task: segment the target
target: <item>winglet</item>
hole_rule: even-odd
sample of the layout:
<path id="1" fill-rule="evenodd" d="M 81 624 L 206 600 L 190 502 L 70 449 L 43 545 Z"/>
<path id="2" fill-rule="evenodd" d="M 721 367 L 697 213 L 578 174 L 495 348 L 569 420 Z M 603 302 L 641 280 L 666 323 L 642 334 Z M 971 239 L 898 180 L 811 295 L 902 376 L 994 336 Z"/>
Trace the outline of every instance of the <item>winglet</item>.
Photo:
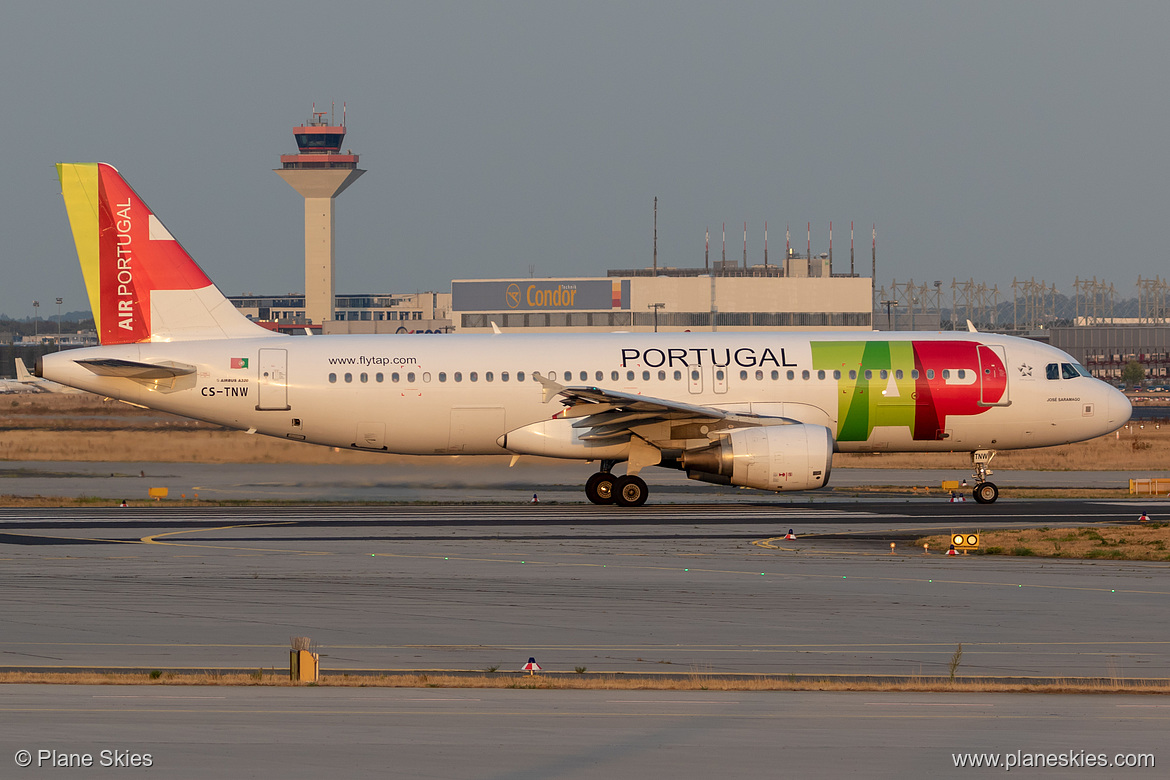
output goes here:
<path id="1" fill-rule="evenodd" d="M 19 357 L 15 358 L 16 375 L 17 381 L 24 383 L 35 383 L 38 381 L 36 377 L 32 376 L 28 370 L 22 358 Z"/>
<path id="2" fill-rule="evenodd" d="M 57 167 L 62 191 L 101 344 L 105 345 L 143 342 L 269 336 L 277 335 L 248 320 L 228 301 L 113 166 L 102 163 L 59 163 Z"/>
<path id="3" fill-rule="evenodd" d="M 533 378 L 537 380 L 542 386 L 542 402 L 546 404 L 566 389 L 564 385 L 562 385 L 554 380 L 544 377 L 539 372 L 533 372 Z"/>
<path id="4" fill-rule="evenodd" d="M 495 321 L 491 321 L 491 325 L 494 335 L 498 335 L 502 333 L 502 331 Z"/>
<path id="5" fill-rule="evenodd" d="M 968 331 L 974 333 L 979 332 L 975 326 L 969 318 L 966 321 Z"/>

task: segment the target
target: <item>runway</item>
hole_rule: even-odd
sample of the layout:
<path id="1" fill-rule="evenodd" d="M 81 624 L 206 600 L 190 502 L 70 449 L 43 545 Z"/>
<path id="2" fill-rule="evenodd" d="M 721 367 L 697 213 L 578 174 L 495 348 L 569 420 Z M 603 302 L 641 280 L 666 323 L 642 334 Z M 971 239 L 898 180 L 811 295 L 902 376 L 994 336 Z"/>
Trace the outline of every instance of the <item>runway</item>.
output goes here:
<path id="1" fill-rule="evenodd" d="M 9 628 L 0 639 L 0 655 L 5 666 L 283 668 L 290 636 L 311 636 L 321 653 L 323 670 L 516 669 L 532 655 L 548 670 L 665 673 L 936 675 L 944 672 L 959 642 L 964 647 L 962 674 L 999 676 L 1170 677 L 1170 647 L 1163 604 L 1170 591 L 1167 563 L 1064 561 L 926 555 L 911 543 L 920 534 L 1001 526 L 1132 521 L 1133 509 L 1125 502 L 1018 502 L 993 505 L 885 501 L 835 505 L 691 505 L 625 510 L 586 506 L 461 506 L 377 508 L 6 510 L 0 513 L 0 559 L 10 582 L 0 615 Z M 798 533 L 796 542 L 776 541 L 791 527 Z"/>
<path id="2" fill-rule="evenodd" d="M 584 464 L 527 457 L 510 468 L 508 458 L 443 456 L 376 465 L 230 464 L 160 463 L 126 461 L 106 462 L 7 461 L 0 468 L 0 492 L 26 496 L 146 499 L 149 487 L 166 487 L 170 498 L 189 497 L 217 500 L 339 502 L 522 503 L 537 494 L 542 502 L 583 503 L 583 484 L 595 468 Z M 762 502 L 772 504 L 819 502 L 849 500 L 835 489 L 884 485 L 939 489 L 941 481 L 971 479 L 971 469 L 875 469 L 833 468 L 829 490 L 775 494 L 697 482 L 674 470 L 658 469 L 646 472 L 651 504 Z M 998 471 L 993 478 L 1008 499 L 1014 487 L 1073 488 L 1125 488 L 1130 478 L 1165 476 L 1162 472 L 1080 471 Z"/>
<path id="3" fill-rule="evenodd" d="M 1002 501 L 992 506 L 922 500 L 691 504 L 622 509 L 577 505 L 0 509 L 0 570 L 5 572 L 0 667 L 285 670 L 290 636 L 310 636 L 326 674 L 448 669 L 513 674 L 532 656 L 549 672 L 608 672 L 641 675 L 945 675 L 960 642 L 964 651 L 956 676 L 1170 678 L 1170 641 L 1165 610 L 1170 564 L 923 555 L 912 539 L 939 530 L 1134 521 L 1132 502 Z M 61 686 L 4 685 L 0 697 L 9 761 L 21 750 L 151 755 L 152 769 L 169 777 L 244 776 L 320 777 L 344 766 L 351 777 L 546 778 L 725 776 L 825 776 L 936 777 L 956 771 L 954 753 L 1060 752 L 1157 756 L 1170 711 L 1162 696 L 1102 696 L 420 689 Z M 1152 517 L 1170 516 L 1170 503 L 1146 504 Z M 1155 768 L 1125 770 L 1154 777 Z M 791 527 L 797 540 L 776 539 Z"/>
<path id="4" fill-rule="evenodd" d="M 20 750 L 92 755 L 96 767 L 104 751 L 150 757 L 150 769 L 72 771 L 121 777 L 154 774 L 175 779 L 215 777 L 352 778 L 584 778 L 813 777 L 933 778 L 974 773 L 956 766 L 957 754 L 972 753 L 1004 763 L 1039 754 L 1084 765 L 1088 755 L 1096 769 L 1014 769 L 1009 776 L 1156 777 L 1170 720 L 1170 706 L 1157 697 L 1104 696 L 799 693 L 381 689 L 333 688 L 159 688 L 94 686 L 56 687 L 0 686 L 0 715 L 7 726 L 0 741 L 11 762 Z"/>

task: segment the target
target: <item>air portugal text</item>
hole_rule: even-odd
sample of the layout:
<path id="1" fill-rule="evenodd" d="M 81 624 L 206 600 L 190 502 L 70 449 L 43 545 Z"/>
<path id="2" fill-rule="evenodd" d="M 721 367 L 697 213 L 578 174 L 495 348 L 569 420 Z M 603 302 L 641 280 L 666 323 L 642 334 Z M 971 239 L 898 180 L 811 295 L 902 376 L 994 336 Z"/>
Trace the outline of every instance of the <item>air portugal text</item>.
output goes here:
<path id="1" fill-rule="evenodd" d="M 127 331 L 134 331 L 133 316 L 133 277 L 131 249 L 131 203 L 128 199 L 125 203 L 116 204 L 115 223 L 117 247 L 116 281 L 117 311 L 118 326 Z"/>
<path id="2" fill-rule="evenodd" d="M 711 365 L 718 367 L 726 367 L 733 364 L 744 368 L 770 366 L 779 367 L 794 367 L 798 364 L 788 362 L 783 347 L 779 351 L 779 358 L 769 347 L 760 351 L 750 347 L 734 348 L 677 348 L 640 350 L 633 348 L 622 348 L 622 367 L 644 364 L 651 368 L 684 366 L 685 367 Z"/>

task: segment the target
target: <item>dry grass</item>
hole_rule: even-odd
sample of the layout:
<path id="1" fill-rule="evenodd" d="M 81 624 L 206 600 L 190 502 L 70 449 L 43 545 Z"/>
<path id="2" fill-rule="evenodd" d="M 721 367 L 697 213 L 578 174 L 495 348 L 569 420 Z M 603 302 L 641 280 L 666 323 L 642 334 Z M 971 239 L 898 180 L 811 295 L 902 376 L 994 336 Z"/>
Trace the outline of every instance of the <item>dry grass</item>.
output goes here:
<path id="1" fill-rule="evenodd" d="M 975 554 L 1087 559 L 1170 561 L 1170 523 L 1151 523 L 1147 525 L 1070 528 L 1047 528 L 980 532 L 980 549 Z M 946 549 L 950 544 L 949 536 L 930 536 L 915 541 L 918 547 L 928 543 L 934 549 Z"/>
<path id="2" fill-rule="evenodd" d="M 344 464 L 389 464 L 397 456 L 322 447 L 238 432 L 160 412 L 142 409 L 90 395 L 21 394 L 15 397 L 0 397 L 0 460 L 75 461 L 130 460 L 156 462 Z M 1132 425 L 1120 432 L 1086 442 L 1034 450 L 1002 451 L 992 466 L 1006 470 L 1170 470 L 1170 428 Z M 969 470 L 971 457 L 965 453 L 880 453 L 872 454 L 838 454 L 833 465 L 844 468 L 941 469 Z"/>
<path id="3" fill-rule="evenodd" d="M 1097 470 L 1170 470 L 1170 425 L 1164 428 L 1147 423 L 1143 429 L 1135 422 L 1115 434 L 1110 434 L 1089 441 L 1038 449 L 999 452 L 992 464 L 993 469 L 1014 470 L 1092 471 Z M 833 466 L 843 468 L 946 469 L 966 470 L 971 468 L 970 454 L 964 453 L 860 453 L 835 455 Z"/>
<path id="4" fill-rule="evenodd" d="M 577 674 L 565 675 L 402 673 L 374 674 L 322 674 L 318 683 L 307 684 L 318 687 L 350 687 L 573 690 L 791 691 L 1099 693 L 1170 694 L 1170 680 L 1071 678 L 1029 680 L 984 678 L 883 678 L 777 675 L 751 676 L 699 674 L 676 676 L 605 674 Z M 0 684 L 228 686 L 302 687 L 306 684 L 290 682 L 287 671 L 265 669 L 252 672 L 156 672 L 148 673 L 46 672 L 0 672 Z"/>

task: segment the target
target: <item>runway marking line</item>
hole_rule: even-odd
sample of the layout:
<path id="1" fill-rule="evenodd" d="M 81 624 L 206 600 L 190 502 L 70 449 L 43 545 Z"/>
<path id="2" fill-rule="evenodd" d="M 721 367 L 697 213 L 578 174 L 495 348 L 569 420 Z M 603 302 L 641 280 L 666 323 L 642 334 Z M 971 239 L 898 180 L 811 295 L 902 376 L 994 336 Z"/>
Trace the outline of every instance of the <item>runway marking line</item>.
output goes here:
<path id="1" fill-rule="evenodd" d="M 188 547 L 221 550 L 241 550 L 255 552 L 283 553 L 298 555 L 332 555 L 335 553 L 319 551 L 302 551 L 283 549 L 241 547 L 225 545 L 212 545 L 183 542 L 169 542 L 159 541 L 160 538 L 189 534 L 245 528 L 265 527 L 294 524 L 298 521 L 289 521 L 241 524 L 175 531 L 150 535 L 140 538 L 139 543 L 171 546 Z"/>

